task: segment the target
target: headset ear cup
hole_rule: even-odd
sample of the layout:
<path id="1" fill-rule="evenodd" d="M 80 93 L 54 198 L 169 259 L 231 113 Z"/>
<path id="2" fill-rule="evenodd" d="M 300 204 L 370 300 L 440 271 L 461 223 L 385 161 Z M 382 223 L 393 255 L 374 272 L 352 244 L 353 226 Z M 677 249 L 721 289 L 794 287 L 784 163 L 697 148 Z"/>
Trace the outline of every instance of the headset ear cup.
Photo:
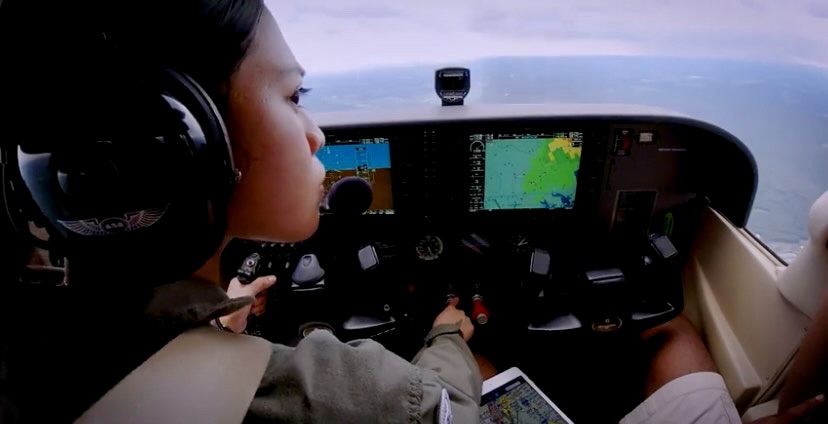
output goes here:
<path id="1" fill-rule="evenodd" d="M 47 218 L 43 215 L 27 189 L 25 184 L 20 176 L 15 153 L 4 147 L 0 147 L 3 156 L 2 171 L 2 198 L 4 212 L 3 219 L 5 225 L 10 225 L 15 237 L 25 241 L 27 248 L 38 247 L 48 251 L 51 247 L 47 241 L 39 238 L 32 234 L 30 226 L 30 221 L 37 227 L 46 229 L 50 235 L 54 233 Z"/>
<path id="2" fill-rule="evenodd" d="M 12 181 L 10 165 L 3 163 L 2 165 L 2 199 L 4 212 L 2 218 L 3 227 L 8 229 L 16 234 L 22 234 L 26 230 L 27 222 L 24 212 L 20 206 L 21 196 L 19 192 L 20 187 Z"/>
<path id="3" fill-rule="evenodd" d="M 98 286 L 113 284 L 112 276 L 117 274 L 117 285 L 156 286 L 190 276 L 215 254 L 224 238 L 227 225 L 227 210 L 234 183 L 234 167 L 224 124 L 218 110 L 204 90 L 192 78 L 170 69 L 162 69 L 141 79 L 117 78 L 112 89 L 125 88 L 121 95 L 105 97 L 96 110 L 107 109 L 94 120 L 90 119 L 84 134 L 68 134 L 64 139 L 22 140 L 18 149 L 20 174 L 34 201 L 52 226 L 58 231 L 60 244 L 72 264 L 73 282 L 81 281 Z"/>
<path id="4" fill-rule="evenodd" d="M 0 249 L 4 256 L 0 262 L 0 286 L 17 279 L 28 261 L 29 256 L 34 246 L 28 228 L 28 222 L 19 205 L 19 200 L 14 189 L 23 186 L 14 184 L 11 177 L 13 168 L 6 159 L 8 157 L 6 148 L 0 146 L 0 154 L 4 160 L 0 164 L 0 171 L 2 202 L 3 211 L 0 217 Z"/>
<path id="5" fill-rule="evenodd" d="M 235 184 L 238 172 L 235 167 L 229 138 L 224 121 L 216 105 L 204 89 L 194 80 L 186 74 L 179 73 L 171 69 L 167 68 L 162 71 L 161 82 L 162 90 L 183 102 L 196 119 L 204 135 L 205 147 L 199 158 L 199 168 L 206 174 L 202 176 L 209 186 L 209 194 L 218 209 L 225 210 Z"/>
<path id="6" fill-rule="evenodd" d="M 215 253 L 224 239 L 228 219 L 227 212 L 238 172 L 235 168 L 228 135 L 224 121 L 216 105 L 204 89 L 193 79 L 187 75 L 168 68 L 163 70 L 161 83 L 162 91 L 182 102 L 195 118 L 203 134 L 203 148 L 196 152 L 196 167 L 199 171 L 198 179 L 202 182 L 204 190 L 203 194 L 207 196 L 209 203 L 206 220 L 214 223 L 210 229 L 213 233 L 206 244 L 207 250 L 202 255 L 206 258 Z"/>

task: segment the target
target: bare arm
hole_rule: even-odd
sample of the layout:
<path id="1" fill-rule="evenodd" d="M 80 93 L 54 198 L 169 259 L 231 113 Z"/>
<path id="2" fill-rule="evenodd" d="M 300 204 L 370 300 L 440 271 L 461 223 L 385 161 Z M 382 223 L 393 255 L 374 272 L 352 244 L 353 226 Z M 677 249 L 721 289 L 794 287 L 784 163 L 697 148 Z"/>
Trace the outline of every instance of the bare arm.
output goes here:
<path id="1" fill-rule="evenodd" d="M 779 409 L 784 410 L 793 407 L 809 398 L 826 391 L 828 384 L 828 295 L 823 295 L 823 299 L 810 327 L 805 336 L 786 379 L 781 392 Z"/>

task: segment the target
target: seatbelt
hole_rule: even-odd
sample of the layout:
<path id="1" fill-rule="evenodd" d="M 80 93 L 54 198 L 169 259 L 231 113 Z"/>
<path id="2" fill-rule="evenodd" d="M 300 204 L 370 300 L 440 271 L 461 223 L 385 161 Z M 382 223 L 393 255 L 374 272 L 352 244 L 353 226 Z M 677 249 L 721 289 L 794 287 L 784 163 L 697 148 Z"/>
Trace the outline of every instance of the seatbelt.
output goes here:
<path id="1" fill-rule="evenodd" d="M 242 422 L 258 387 L 267 365 L 272 351 L 271 343 L 261 338 L 225 332 L 209 326 L 191 329 L 175 338 L 128 375 L 109 391 L 77 420 L 77 424 L 117 423 L 122 424 L 177 423 L 225 424 Z"/>

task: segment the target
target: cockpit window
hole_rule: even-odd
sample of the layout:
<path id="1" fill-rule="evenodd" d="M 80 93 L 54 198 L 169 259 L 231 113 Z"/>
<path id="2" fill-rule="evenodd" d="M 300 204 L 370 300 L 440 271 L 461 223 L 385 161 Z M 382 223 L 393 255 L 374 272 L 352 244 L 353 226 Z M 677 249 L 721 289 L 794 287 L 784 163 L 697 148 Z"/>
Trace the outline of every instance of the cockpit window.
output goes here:
<path id="1" fill-rule="evenodd" d="M 807 237 L 807 215 L 810 205 L 828 186 L 828 4 L 821 0 L 705 0 L 686 2 L 653 0 L 607 1 L 479 0 L 396 2 L 377 0 L 326 1 L 322 0 L 268 1 L 298 59 L 309 71 L 306 83 L 315 90 L 304 102 L 311 112 L 343 110 L 405 108 L 440 104 L 433 90 L 433 70 L 445 66 L 470 67 L 472 86 L 465 103 L 622 103 L 655 106 L 686 114 L 722 127 L 744 141 L 754 154 L 759 168 L 759 185 L 748 229 L 785 261 L 794 257 Z"/>

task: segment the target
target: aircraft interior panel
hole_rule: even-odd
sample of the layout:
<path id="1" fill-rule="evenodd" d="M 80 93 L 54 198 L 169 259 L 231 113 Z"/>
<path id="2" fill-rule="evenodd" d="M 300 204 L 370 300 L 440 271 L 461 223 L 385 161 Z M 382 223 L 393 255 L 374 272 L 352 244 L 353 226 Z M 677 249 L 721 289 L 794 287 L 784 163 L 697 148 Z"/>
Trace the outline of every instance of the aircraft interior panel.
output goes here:
<path id="1" fill-rule="evenodd" d="M 686 307 L 685 313 L 702 332 L 703 337 L 720 371 L 737 406 L 741 411 L 774 398 L 782 384 L 787 370 L 807 329 L 811 324 L 810 317 L 786 297 L 779 287 L 785 284 L 805 284 L 816 275 L 791 274 L 778 259 L 774 258 L 750 237 L 745 237 L 744 230 L 735 227 L 716 211 L 708 210 L 704 213 L 701 229 L 694 243 L 684 276 Z M 796 267 L 819 267 L 821 261 L 803 256 L 795 263 Z"/>

